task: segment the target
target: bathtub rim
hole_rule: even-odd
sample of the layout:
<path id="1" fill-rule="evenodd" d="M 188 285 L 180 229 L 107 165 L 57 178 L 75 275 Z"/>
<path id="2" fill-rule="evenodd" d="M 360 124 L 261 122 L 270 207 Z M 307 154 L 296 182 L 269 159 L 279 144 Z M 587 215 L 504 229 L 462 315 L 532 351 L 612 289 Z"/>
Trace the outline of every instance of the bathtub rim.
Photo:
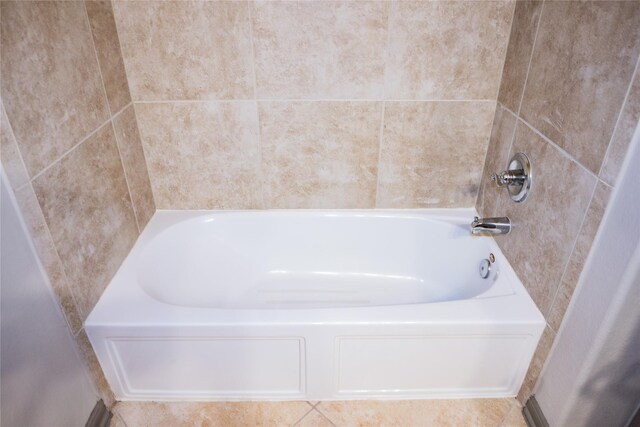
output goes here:
<path id="1" fill-rule="evenodd" d="M 492 252 L 501 259 L 501 276 L 511 286 L 512 294 L 499 296 L 485 296 L 491 289 L 471 299 L 383 306 L 325 308 L 254 309 L 195 307 L 178 306 L 164 303 L 150 296 L 139 286 L 125 286 L 126 274 L 132 274 L 132 256 L 142 250 L 157 234 L 176 223 L 193 219 L 209 214 L 272 213 L 306 214 L 313 213 L 361 214 L 383 216 L 387 213 L 394 216 L 429 216 L 437 220 L 465 224 L 476 215 L 475 209 L 469 208 L 451 209 L 330 209 L 224 210 L 157 210 L 84 323 L 88 328 L 104 326 L 181 326 L 252 325 L 276 324 L 281 325 L 304 324 L 319 325 L 342 324 L 384 324 L 391 323 L 414 324 L 440 324 L 450 322 L 457 324 L 499 324 L 511 322 L 540 325 L 545 320 L 493 238 L 485 237 L 473 237 L 487 239 Z M 113 307 L 117 307 L 115 316 Z"/>

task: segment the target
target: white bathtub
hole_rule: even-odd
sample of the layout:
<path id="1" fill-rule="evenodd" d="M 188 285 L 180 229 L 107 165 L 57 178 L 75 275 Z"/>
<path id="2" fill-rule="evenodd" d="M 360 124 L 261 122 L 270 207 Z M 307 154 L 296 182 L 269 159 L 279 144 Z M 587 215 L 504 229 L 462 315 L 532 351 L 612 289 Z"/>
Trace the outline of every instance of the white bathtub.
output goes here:
<path id="1" fill-rule="evenodd" d="M 113 391 L 119 400 L 231 400 L 460 398 L 514 396 L 519 389 L 544 326 L 544 320 L 492 238 L 470 236 L 469 226 L 474 210 L 429 210 L 423 211 L 267 211 L 241 212 L 157 211 L 85 323 L 86 330 Z M 488 279 L 481 279 L 478 264 L 492 253 L 496 256 Z"/>

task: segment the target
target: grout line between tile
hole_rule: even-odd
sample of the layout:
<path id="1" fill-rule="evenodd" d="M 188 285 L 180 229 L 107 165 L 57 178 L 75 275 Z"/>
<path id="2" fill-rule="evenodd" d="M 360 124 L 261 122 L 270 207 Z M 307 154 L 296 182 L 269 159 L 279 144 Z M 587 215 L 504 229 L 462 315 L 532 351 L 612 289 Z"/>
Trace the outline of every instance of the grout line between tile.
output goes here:
<path id="1" fill-rule="evenodd" d="M 391 28 L 391 16 L 394 12 L 395 3 L 391 3 L 387 5 L 387 26 L 386 24 L 387 35 L 384 50 L 384 59 L 383 80 L 382 91 L 380 125 L 378 141 L 378 155 L 376 171 L 376 187 L 374 203 L 374 208 L 378 208 L 379 204 L 380 178 L 383 145 L 384 137 L 384 129 L 386 105 L 386 93 L 387 65 L 389 62 L 389 51 Z"/>
<path id="2" fill-rule="evenodd" d="M 30 173 L 26 166 L 22 153 L 20 149 L 20 146 L 13 130 L 11 123 L 7 114 L 4 105 L 4 101 L 0 100 L 1 111 L 0 114 L 2 114 L 6 120 L 7 125 L 8 129 L 9 137 L 12 138 L 18 151 L 18 156 L 23 169 L 25 171 L 27 179 L 26 182 L 16 189 L 17 190 L 27 185 L 30 181 Z"/>
<path id="3" fill-rule="evenodd" d="M 82 327 L 78 329 L 79 330 L 75 332 L 73 336 L 76 337 L 78 337 L 84 329 L 84 325 L 82 325 Z"/>
<path id="4" fill-rule="evenodd" d="M 316 407 L 314 407 L 314 410 L 318 412 L 322 417 L 328 421 L 331 425 L 336 426 L 336 424 L 325 414 L 317 407 L 320 405 L 316 405 Z"/>
<path id="5" fill-rule="evenodd" d="M 138 234 L 142 232 L 138 218 L 139 214 L 136 208 L 136 203 L 134 202 L 128 175 L 124 162 L 120 145 L 114 122 L 114 115 L 112 111 L 108 95 L 106 91 L 106 87 L 104 77 L 102 71 L 102 66 L 100 62 L 95 43 L 94 36 L 89 17 L 86 3 L 83 3 L 87 25 L 91 38 L 94 53 L 102 85 L 103 94 L 109 113 L 112 131 L 115 139 L 118 155 L 125 180 L 126 185 L 129 196 Z M 120 114 L 130 103 L 117 113 Z"/>
<path id="6" fill-rule="evenodd" d="M 505 53 L 503 58 L 502 65 L 499 76 L 500 76 L 495 95 L 496 102 L 499 98 L 499 96 L 503 79 L 504 79 L 504 71 L 510 43 L 511 43 L 511 36 L 514 24 L 515 14 L 517 6 L 517 1 L 512 2 L 514 5 L 512 14 L 511 21 L 509 36 L 507 39 L 505 49 Z"/>
<path id="7" fill-rule="evenodd" d="M 478 212 L 478 203 L 480 197 L 482 186 L 482 181 L 485 176 L 485 170 L 487 165 L 487 161 L 489 154 L 489 147 L 491 143 L 493 132 L 494 127 L 496 122 L 496 117 L 500 103 L 496 101 L 494 112 L 491 125 L 489 129 L 489 133 L 485 147 L 485 155 L 483 156 L 482 171 L 480 176 L 480 180 L 476 194 L 474 206 Z M 486 213 L 477 212 L 482 215 Z"/>
<path id="8" fill-rule="evenodd" d="M 117 150 L 126 184 L 128 193 L 130 198 L 131 206 L 136 224 L 136 229 L 137 227 L 139 235 L 142 231 L 140 226 L 140 222 L 138 218 L 139 214 L 137 207 L 136 208 L 137 203 L 133 201 L 133 197 L 130 186 L 128 174 L 126 169 L 124 165 L 124 161 L 120 147 L 121 142 L 115 127 L 114 121 L 112 118 L 111 122 L 111 126 L 114 136 Z"/>
<path id="9" fill-rule="evenodd" d="M 261 122 L 258 108 L 257 95 L 256 59 L 255 52 L 255 43 L 253 25 L 252 6 L 250 1 L 246 1 L 247 6 L 249 26 L 251 45 L 252 73 L 253 85 L 253 102 L 256 113 L 257 138 L 259 162 L 258 169 L 258 176 L 260 188 L 261 209 L 267 209 L 267 199 L 265 191 L 265 186 L 266 182 L 264 172 L 264 162 L 262 148 Z"/>
<path id="10" fill-rule="evenodd" d="M 125 111 L 128 107 L 133 105 L 133 100 L 126 105 L 127 106 L 122 107 L 119 111 L 112 115 L 112 120 L 115 119 Z"/>
<path id="11" fill-rule="evenodd" d="M 545 372 L 547 366 L 550 358 L 549 356 L 553 353 L 555 347 L 558 343 L 556 339 L 558 334 L 557 332 L 552 329 L 548 323 L 545 323 L 545 328 L 548 327 L 553 335 L 551 340 L 552 342 L 549 350 L 544 360 L 543 365 L 537 377 L 531 392 L 530 396 L 535 394 L 535 390 L 538 383 L 539 378 L 541 378 Z M 525 405 L 526 401 L 521 404 Z"/>
<path id="12" fill-rule="evenodd" d="M 640 56 L 637 60 L 636 65 L 633 72 L 631 76 L 630 82 L 626 92 L 621 106 L 611 135 L 608 143 L 606 152 L 601 164 L 598 172 L 598 176 L 601 176 L 605 165 L 610 153 L 612 143 L 622 116 L 630 94 L 632 90 L 633 85 L 640 66 Z M 613 183 L 611 186 L 613 187 Z"/>
<path id="13" fill-rule="evenodd" d="M 532 62 L 536 47 L 538 35 L 542 20 L 544 11 L 545 1 L 543 0 L 541 6 L 540 13 L 536 27 L 533 44 L 531 50 L 531 52 L 524 83 L 522 89 L 518 106 L 517 116 L 519 117 L 524 99 L 525 94 L 532 63 Z"/>
<path id="14" fill-rule="evenodd" d="M 528 128 L 545 141 L 551 145 L 555 148 L 564 156 L 579 166 L 590 175 L 597 180 L 601 179 L 592 171 L 587 168 L 583 165 L 575 158 L 565 150 L 542 133 L 524 119 L 514 113 L 507 107 L 503 105 L 503 108 L 510 112 L 512 114 L 517 117 L 517 120 L 525 124 Z M 511 151 L 513 144 L 513 139 L 511 144 L 510 151 Z"/>
<path id="15" fill-rule="evenodd" d="M 97 133 L 111 121 L 110 118 L 100 125 L 81 140 L 69 149 L 30 179 L 30 182 L 33 182 L 50 169 L 55 165 L 61 161 L 73 151 Z"/>
<path id="16" fill-rule="evenodd" d="M 379 196 L 380 186 L 380 178 L 382 155 L 383 144 L 384 138 L 384 128 L 385 114 L 386 104 L 383 100 L 381 110 L 381 118 L 379 134 L 378 147 L 378 157 L 376 175 L 376 190 L 374 204 L 374 208 L 379 206 L 378 200 Z"/>
<path id="17" fill-rule="evenodd" d="M 561 147 L 551 140 L 525 120 L 521 117 L 517 118 L 528 127 L 535 133 L 545 141 L 551 145 L 559 151 L 563 155 L 570 160 L 575 163 L 579 166 L 590 175 L 597 180 L 600 178 L 593 172 L 580 163 L 580 162 L 567 152 Z"/>
<path id="18" fill-rule="evenodd" d="M 264 166 L 262 136 L 261 131 L 260 118 L 260 114 L 258 108 L 258 103 L 254 101 L 256 119 L 257 133 L 258 156 L 259 158 L 258 172 L 258 176 L 260 187 L 260 193 L 262 204 L 262 209 L 267 209 L 267 199 L 265 191 L 266 181 L 264 173 Z"/>
<path id="19" fill-rule="evenodd" d="M 516 398 L 515 399 L 514 397 L 512 402 L 510 402 L 510 407 L 508 411 L 506 413 L 503 418 L 498 425 L 498 426 L 503 427 L 511 427 L 505 425 L 505 422 L 513 411 L 518 411 L 522 410 L 520 404 Z"/>
<path id="20" fill-rule="evenodd" d="M 116 407 L 118 402 L 116 400 L 116 402 L 112 408 L 111 410 L 113 415 L 113 418 L 117 417 L 120 421 L 125 427 L 129 427 L 128 426 L 126 422 L 122 416 L 119 413 Z"/>
<path id="21" fill-rule="evenodd" d="M 110 4 L 113 16 L 116 33 L 118 44 L 118 46 L 122 60 L 126 78 L 127 88 L 131 102 L 133 102 L 133 96 L 129 82 L 129 77 L 130 73 L 127 70 L 127 61 L 125 61 L 124 51 L 122 48 L 122 43 L 119 36 L 120 32 L 118 28 L 118 19 L 116 19 L 115 13 L 114 1 L 108 0 Z"/>
<path id="22" fill-rule="evenodd" d="M 58 250 L 43 212 L 39 202 L 34 188 L 31 182 L 27 182 L 22 188 L 26 188 L 28 186 L 38 206 L 40 216 L 45 229 L 45 238 L 49 240 L 51 243 L 55 257 L 55 261 L 57 262 L 62 274 L 63 285 L 63 290 L 68 292 L 77 315 L 83 319 L 83 315 L 80 310 L 71 286 L 68 274 L 60 256 Z M 69 315 L 64 311 L 62 304 L 62 300 L 60 297 L 58 304 L 63 315 L 68 328 L 72 335 L 75 337 L 83 327 L 82 323 L 76 332 L 74 330 L 69 319 Z M 58 300 L 58 295 L 55 290 L 48 272 L 46 268 L 44 268 L 49 284 L 53 293 Z M 38 252 L 36 247 L 36 254 Z"/>
<path id="23" fill-rule="evenodd" d="M 569 265 L 575 250 L 577 242 L 585 224 L 589 210 L 594 199 L 596 190 L 598 185 L 598 181 L 596 181 L 591 192 L 588 205 L 583 214 L 581 222 L 575 237 L 571 246 L 571 250 L 568 257 L 563 269 L 559 282 L 556 287 L 553 298 L 549 307 L 547 315 L 545 317 L 545 321 L 549 315 L 550 316 L 557 299 L 559 290 L 562 286 L 563 280 L 566 274 Z M 557 332 L 547 321 L 547 325 L 552 331 Z"/>
<path id="24" fill-rule="evenodd" d="M 257 88 L 256 67 L 255 44 L 253 27 L 253 23 L 251 1 L 246 1 L 247 6 L 248 16 L 251 45 L 252 70 L 254 100 L 257 99 Z"/>
<path id="25" fill-rule="evenodd" d="M 114 117 L 113 116 L 109 100 L 107 93 L 101 66 L 95 43 L 93 31 L 91 27 L 90 20 L 86 6 L 86 3 L 83 2 L 83 7 L 85 11 L 86 24 L 91 40 L 91 44 L 93 48 L 94 56 L 97 66 L 101 81 L 102 90 L 105 103 L 106 103 L 110 118 Z"/>
<path id="26" fill-rule="evenodd" d="M 314 407 L 312 405 L 309 410 L 299 419 L 295 422 L 293 424 L 294 427 L 299 425 L 308 415 L 314 411 Z"/>
<path id="27" fill-rule="evenodd" d="M 135 103 L 132 102 L 133 111 L 135 118 L 136 129 L 139 137 L 144 159 L 146 170 L 147 168 L 147 177 L 149 180 L 149 184 L 153 201 L 154 209 L 154 214 L 156 210 L 157 212 L 156 197 L 154 187 L 152 183 L 151 178 L 149 164 L 147 160 L 147 154 L 144 149 L 145 145 L 143 140 L 143 136 L 139 126 L 139 122 L 137 116 L 137 111 L 135 107 Z"/>
<path id="28" fill-rule="evenodd" d="M 514 118 L 515 119 L 515 123 L 510 137 L 509 147 L 507 151 L 507 162 L 509 162 L 509 155 L 510 155 L 512 151 L 516 133 L 519 118 L 517 114 L 514 113 L 500 102 L 497 102 L 498 106 L 497 104 L 496 110 L 499 107 L 511 114 Z M 497 170 L 496 173 L 498 172 Z"/>
<path id="29" fill-rule="evenodd" d="M 599 178 L 599 182 L 607 187 L 611 190 L 615 187 L 614 186 Z"/>

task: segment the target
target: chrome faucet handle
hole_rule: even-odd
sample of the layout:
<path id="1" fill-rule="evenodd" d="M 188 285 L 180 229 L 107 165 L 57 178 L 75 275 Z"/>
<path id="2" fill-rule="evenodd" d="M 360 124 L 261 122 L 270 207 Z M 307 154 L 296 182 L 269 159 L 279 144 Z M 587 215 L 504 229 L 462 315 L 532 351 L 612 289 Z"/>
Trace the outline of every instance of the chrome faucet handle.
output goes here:
<path id="1" fill-rule="evenodd" d="M 496 182 L 497 186 L 500 187 L 511 185 L 522 185 L 528 177 L 523 169 L 514 169 L 512 170 L 507 170 L 503 171 L 498 174 L 494 174 L 491 176 L 491 180 Z"/>
<path id="2" fill-rule="evenodd" d="M 512 158 L 507 169 L 501 172 L 492 175 L 491 180 L 495 182 L 498 187 L 506 187 L 512 199 L 516 202 L 521 202 L 525 200 L 532 185 L 532 171 L 531 164 L 527 156 L 523 153 L 516 153 Z"/>

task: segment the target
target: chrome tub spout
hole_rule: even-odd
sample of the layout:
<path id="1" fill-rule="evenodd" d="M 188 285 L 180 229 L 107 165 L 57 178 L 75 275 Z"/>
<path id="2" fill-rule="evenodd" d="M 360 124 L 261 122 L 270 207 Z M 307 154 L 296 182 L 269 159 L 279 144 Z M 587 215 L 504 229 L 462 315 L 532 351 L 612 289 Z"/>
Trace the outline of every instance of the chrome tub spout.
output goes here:
<path id="1" fill-rule="evenodd" d="M 471 224 L 471 232 L 473 235 L 484 234 L 499 235 L 504 234 L 508 234 L 511 229 L 511 220 L 507 217 L 479 218 L 476 216 Z"/>

